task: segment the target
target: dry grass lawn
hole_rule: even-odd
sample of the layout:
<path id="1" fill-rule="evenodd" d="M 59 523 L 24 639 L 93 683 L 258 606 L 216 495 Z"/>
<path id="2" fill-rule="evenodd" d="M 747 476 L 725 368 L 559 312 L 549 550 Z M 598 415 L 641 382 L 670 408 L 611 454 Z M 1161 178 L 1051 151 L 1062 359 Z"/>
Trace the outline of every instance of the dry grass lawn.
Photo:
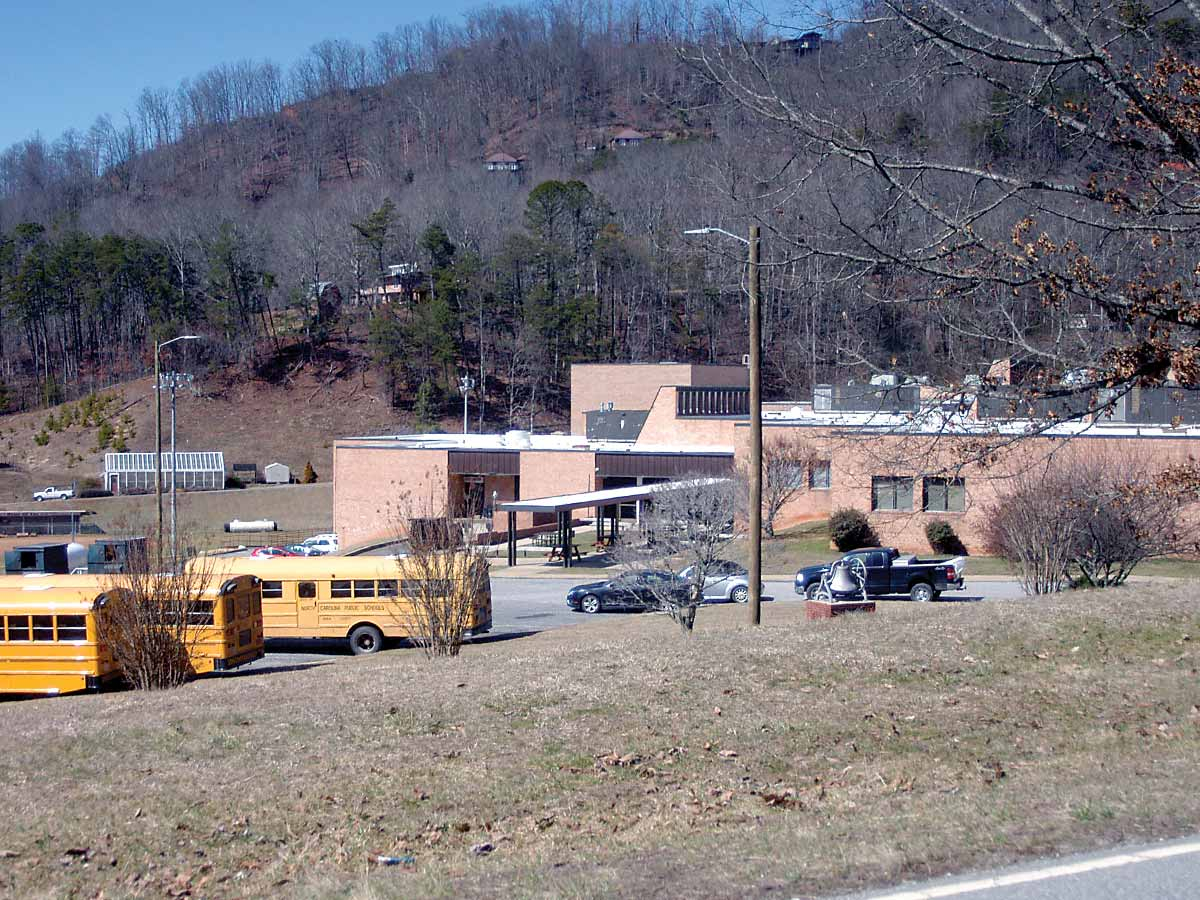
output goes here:
<path id="1" fill-rule="evenodd" d="M 1195 585 L 1182 590 L 1132 589 L 1039 602 L 913 605 L 883 604 L 878 615 L 805 623 L 800 603 L 770 604 L 761 630 L 744 628 L 742 608 L 705 608 L 691 640 L 662 617 L 624 616 L 528 638 L 469 647 L 458 660 L 434 664 L 405 649 L 366 659 L 338 657 L 314 668 L 201 681 L 165 695 L 119 694 L 0 703 L 1 892 L 29 896 L 147 896 L 726 897 L 811 895 L 1013 860 L 1019 857 L 1193 831 L 1200 825 L 1200 608 Z M 412 864 L 384 868 L 367 862 L 372 852 L 412 858 Z"/>

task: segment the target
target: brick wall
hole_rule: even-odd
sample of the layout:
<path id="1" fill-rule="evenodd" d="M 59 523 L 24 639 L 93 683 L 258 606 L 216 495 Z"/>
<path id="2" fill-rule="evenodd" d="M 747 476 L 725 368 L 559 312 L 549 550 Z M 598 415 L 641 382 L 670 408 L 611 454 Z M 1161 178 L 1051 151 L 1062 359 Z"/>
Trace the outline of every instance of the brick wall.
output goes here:
<path id="1" fill-rule="evenodd" d="M 584 412 L 599 409 L 602 403 L 613 402 L 617 409 L 649 409 L 660 387 L 665 385 L 724 386 L 748 386 L 748 370 L 740 366 L 716 366 L 673 363 L 669 364 L 573 364 L 571 371 L 571 403 L 570 426 L 572 434 L 583 435 L 587 432 Z"/>
<path id="2" fill-rule="evenodd" d="M 678 418 L 676 414 L 676 386 L 663 386 L 658 391 L 635 445 L 673 445 L 732 446 L 734 442 L 734 429 L 737 419 L 707 418 Z"/>
<path id="3" fill-rule="evenodd" d="M 363 444 L 339 443 L 334 446 L 334 487 L 333 510 L 334 528 L 344 549 L 393 536 L 408 506 L 414 507 L 419 514 L 426 512 L 436 514 L 444 509 L 448 498 L 448 453 L 444 450 L 396 450 Z"/>
<path id="4" fill-rule="evenodd" d="M 823 491 L 804 491 L 783 509 L 777 521 L 777 529 L 826 516 L 833 510 L 851 506 L 867 513 L 883 545 L 895 546 L 907 552 L 929 553 L 924 528 L 929 521 L 940 518 L 950 523 L 971 553 L 982 552 L 982 532 L 989 508 L 1002 496 L 1012 475 L 1031 466 L 1060 464 L 1074 453 L 1092 457 L 1109 454 L 1146 459 L 1150 465 L 1163 466 L 1200 454 L 1200 440 L 1193 438 L 1115 437 L 1031 438 L 1001 452 L 988 467 L 973 462 L 960 465 L 972 449 L 961 437 L 945 435 L 925 436 L 850 435 L 833 433 L 827 428 L 796 426 L 765 426 L 764 443 L 777 434 L 794 434 L 809 442 L 820 455 L 831 460 L 831 488 Z M 922 512 L 922 474 L 948 475 L 955 472 L 965 480 L 966 500 L 964 512 Z M 914 476 L 913 511 L 892 512 L 871 510 L 871 482 L 875 475 Z M 748 458 L 749 428 L 741 424 L 735 429 L 735 458 L 740 462 Z"/>

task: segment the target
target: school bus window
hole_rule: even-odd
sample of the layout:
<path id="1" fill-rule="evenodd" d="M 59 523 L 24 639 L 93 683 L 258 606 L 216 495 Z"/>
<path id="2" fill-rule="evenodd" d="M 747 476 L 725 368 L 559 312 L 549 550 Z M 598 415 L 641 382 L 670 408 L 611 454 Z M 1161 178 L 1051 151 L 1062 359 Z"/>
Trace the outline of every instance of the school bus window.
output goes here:
<path id="1" fill-rule="evenodd" d="M 59 616 L 57 622 L 57 640 L 62 641 L 85 641 L 87 637 L 86 622 L 85 616 Z"/>
<path id="2" fill-rule="evenodd" d="M 247 617 L 251 614 L 251 600 L 249 596 L 242 595 L 237 598 L 237 619 L 243 619 Z"/>
<path id="3" fill-rule="evenodd" d="M 402 596 L 408 599 L 420 599 L 425 596 L 428 590 L 428 597 L 443 597 L 450 593 L 450 582 L 446 579 L 405 579 L 400 582 Z"/>
<path id="4" fill-rule="evenodd" d="M 331 582 L 331 598 L 349 598 L 352 596 L 351 589 L 351 582 L 348 580 L 335 580 Z"/>
<path id="5" fill-rule="evenodd" d="M 9 616 L 7 621 L 8 629 L 8 641 L 27 641 L 30 639 L 29 622 L 29 616 Z"/>
<path id="6" fill-rule="evenodd" d="M 300 599 L 315 599 L 317 595 L 317 587 L 315 582 L 300 582 L 298 585 L 298 595 Z"/>
<path id="7" fill-rule="evenodd" d="M 263 581 L 261 586 L 263 599 L 283 599 L 283 581 Z"/>
<path id="8" fill-rule="evenodd" d="M 54 641 L 54 616 L 33 616 L 33 641 Z"/>
<path id="9" fill-rule="evenodd" d="M 397 580 L 380 580 L 378 583 L 378 596 L 383 597 L 397 597 Z"/>
<path id="10" fill-rule="evenodd" d="M 188 623 L 194 625 L 212 625 L 214 622 L 214 607 L 212 602 L 200 600 L 195 602 L 188 611 Z"/>
<path id="11" fill-rule="evenodd" d="M 354 593 L 355 597 L 375 597 L 375 582 L 372 580 L 356 580 L 354 583 Z"/>
<path id="12" fill-rule="evenodd" d="M 256 592 L 252 597 L 251 605 L 252 607 L 251 611 L 253 616 L 258 616 L 262 614 L 261 596 Z"/>

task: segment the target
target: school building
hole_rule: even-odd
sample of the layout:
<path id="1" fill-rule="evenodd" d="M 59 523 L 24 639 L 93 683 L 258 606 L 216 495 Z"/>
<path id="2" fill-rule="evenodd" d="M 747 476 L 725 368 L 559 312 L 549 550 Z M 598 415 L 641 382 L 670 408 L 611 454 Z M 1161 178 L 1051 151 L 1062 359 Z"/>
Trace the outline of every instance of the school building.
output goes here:
<path id="1" fill-rule="evenodd" d="M 557 527 L 554 512 L 520 511 L 510 518 L 504 502 L 557 498 L 623 488 L 634 489 L 690 475 L 726 476 L 747 460 L 749 452 L 749 376 L 745 367 L 679 364 L 575 365 L 572 370 L 571 434 L 431 434 L 345 437 L 334 446 L 334 525 L 345 549 L 393 537 L 401 520 L 410 515 L 452 515 L 475 519 L 480 530 L 506 536 L 511 523 L 519 535 Z M 1132 456 L 1158 466 L 1200 456 L 1200 407 L 1187 392 L 1167 388 L 1131 392 L 1105 418 L 1065 422 L 1031 436 L 1035 420 L 1064 410 L 1023 408 L 1000 391 L 948 394 L 917 384 L 881 384 L 819 386 L 805 402 L 764 403 L 763 445 L 788 437 L 803 442 L 813 463 L 801 474 L 802 488 L 782 511 L 776 528 L 827 517 L 833 509 L 853 507 L 867 512 L 882 542 L 915 552 L 928 552 L 924 526 L 932 519 L 948 520 L 970 550 L 977 551 L 987 511 L 1017 472 L 1032 465 L 1059 465 L 1073 454 Z M 610 506 L 572 507 L 573 517 L 637 517 L 637 500 Z"/>

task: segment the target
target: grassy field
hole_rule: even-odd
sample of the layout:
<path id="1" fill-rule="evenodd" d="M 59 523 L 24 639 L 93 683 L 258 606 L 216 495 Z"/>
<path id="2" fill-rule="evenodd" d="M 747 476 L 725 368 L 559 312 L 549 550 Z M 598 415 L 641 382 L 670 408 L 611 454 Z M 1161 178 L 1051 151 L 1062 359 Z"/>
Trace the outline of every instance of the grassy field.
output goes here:
<path id="1" fill-rule="evenodd" d="M 876 615 L 805 623 L 800 604 L 773 604 L 758 631 L 742 625 L 742 609 L 705 608 L 690 640 L 661 616 L 624 616 L 526 638 L 468 647 L 458 660 L 429 664 L 415 651 L 396 650 L 374 658 L 335 657 L 315 667 L 205 680 L 163 695 L 117 694 L 0 703 L 0 801 L 8 812 L 0 826 L 0 892 L 20 896 L 146 896 L 723 897 L 812 895 L 1056 852 L 1194 831 L 1200 824 L 1200 691 L 1197 674 L 1200 615 L 1195 586 L 1077 594 L 1036 603 L 883 605 Z M 379 852 L 412 860 L 385 869 L 368 861 Z"/>

